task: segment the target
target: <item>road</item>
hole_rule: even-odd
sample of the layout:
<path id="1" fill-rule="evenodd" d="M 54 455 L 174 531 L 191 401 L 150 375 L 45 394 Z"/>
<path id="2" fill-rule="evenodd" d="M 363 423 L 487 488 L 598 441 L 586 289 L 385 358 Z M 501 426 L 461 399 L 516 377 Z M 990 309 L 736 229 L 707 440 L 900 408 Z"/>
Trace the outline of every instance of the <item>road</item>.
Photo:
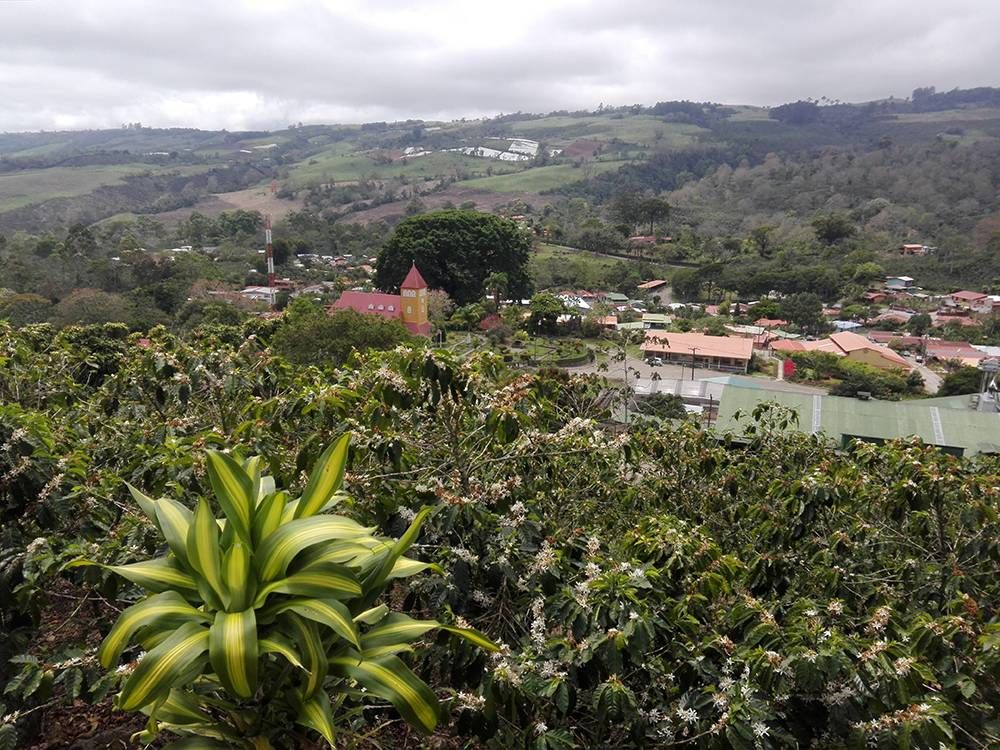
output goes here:
<path id="1" fill-rule="evenodd" d="M 923 376 L 925 385 L 925 391 L 929 394 L 933 395 L 937 393 L 940 388 L 943 379 L 936 373 L 928 368 L 925 364 L 917 363 L 913 356 L 905 356 L 912 367 L 913 367 Z"/>

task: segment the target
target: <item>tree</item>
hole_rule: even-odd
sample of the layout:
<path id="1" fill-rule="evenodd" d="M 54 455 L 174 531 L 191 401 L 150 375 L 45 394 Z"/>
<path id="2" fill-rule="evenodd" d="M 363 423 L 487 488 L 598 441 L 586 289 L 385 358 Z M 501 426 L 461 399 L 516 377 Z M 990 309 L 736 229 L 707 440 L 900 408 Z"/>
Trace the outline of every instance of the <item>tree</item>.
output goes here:
<path id="1" fill-rule="evenodd" d="M 680 396 L 670 393 L 653 393 L 637 402 L 640 413 L 657 417 L 661 419 L 685 419 L 687 415 L 683 400 Z"/>
<path id="2" fill-rule="evenodd" d="M 678 269 L 671 278 L 671 287 L 674 294 L 677 298 L 686 301 L 697 301 L 700 296 L 702 284 L 702 277 L 699 269 L 685 269 Z"/>
<path id="3" fill-rule="evenodd" d="M 558 317 L 565 312 L 565 307 L 561 299 L 553 294 L 547 292 L 543 292 L 533 296 L 529 305 L 529 315 L 528 326 L 530 331 L 535 334 L 542 333 L 551 334 L 555 332 Z"/>
<path id="4" fill-rule="evenodd" d="M 12 294 L 0 298 L 0 319 L 5 319 L 16 328 L 31 324 L 44 322 L 50 318 L 53 308 L 52 302 L 48 299 L 39 295 L 30 294 Z"/>
<path id="5" fill-rule="evenodd" d="M 779 309 L 780 317 L 799 327 L 802 331 L 817 333 L 824 322 L 822 314 L 823 307 L 822 302 L 816 294 L 805 292 L 790 295 L 782 300 Z"/>
<path id="6" fill-rule="evenodd" d="M 751 245 L 761 258 L 770 258 L 772 254 L 771 246 L 772 244 L 772 237 L 776 227 L 772 225 L 760 225 L 751 230 L 748 240 Z"/>
<path id="7" fill-rule="evenodd" d="M 943 380 L 937 394 L 939 396 L 946 396 L 972 394 L 979 393 L 983 373 L 975 367 L 963 366 L 947 374 Z"/>
<path id="8" fill-rule="evenodd" d="M 52 322 L 58 326 L 81 325 L 114 322 L 124 323 L 131 326 L 135 321 L 135 309 L 128 299 L 116 294 L 111 294 L 97 289 L 83 288 L 73 291 L 58 303 L 53 310 Z"/>
<path id="9" fill-rule="evenodd" d="M 272 338 L 272 346 L 279 353 L 294 363 L 335 366 L 343 364 L 354 351 L 391 349 L 401 343 L 414 339 L 401 321 L 356 312 L 352 310 L 339 310 L 329 315 L 324 308 L 311 300 L 299 296 L 289 305 L 281 326 Z"/>
<path id="10" fill-rule="evenodd" d="M 837 213 L 829 213 L 816 218 L 811 223 L 817 238 L 825 244 L 832 245 L 855 234 L 856 228 L 847 216 Z"/>
<path id="11" fill-rule="evenodd" d="M 923 336 L 930 329 L 932 322 L 930 315 L 926 313 L 919 313 L 912 316 L 908 322 L 907 327 L 910 333 L 915 336 Z"/>
<path id="12" fill-rule="evenodd" d="M 63 243 L 64 253 L 67 257 L 84 258 L 91 258 L 96 254 L 97 248 L 97 243 L 92 231 L 86 225 L 78 223 L 71 226 Z"/>
<path id="13" fill-rule="evenodd" d="M 885 276 L 885 269 L 877 263 L 870 261 L 859 264 L 860 265 L 856 266 L 852 275 L 852 280 L 863 286 L 866 286 L 877 280 L 883 280 Z"/>
<path id="14" fill-rule="evenodd" d="M 495 309 L 499 311 L 502 305 L 502 301 L 506 293 L 509 286 L 509 276 L 504 272 L 500 271 L 489 274 L 484 283 L 485 288 L 493 297 Z"/>
<path id="15" fill-rule="evenodd" d="M 654 231 L 654 225 L 667 220 L 670 214 L 671 208 L 667 201 L 656 197 L 648 197 L 639 202 L 637 214 L 639 219 L 648 225 L 648 232 L 651 236 Z"/>
<path id="16" fill-rule="evenodd" d="M 432 212 L 408 218 L 397 226 L 379 253 L 375 281 L 377 287 L 386 291 L 395 291 L 413 264 L 417 266 L 430 287 L 445 290 L 457 304 L 467 304 L 482 299 L 486 278 L 493 272 L 507 273 L 509 285 L 508 293 L 519 297 L 528 295 L 531 285 L 527 270 L 532 241 L 514 222 L 497 216 L 473 211 L 457 210 Z"/>

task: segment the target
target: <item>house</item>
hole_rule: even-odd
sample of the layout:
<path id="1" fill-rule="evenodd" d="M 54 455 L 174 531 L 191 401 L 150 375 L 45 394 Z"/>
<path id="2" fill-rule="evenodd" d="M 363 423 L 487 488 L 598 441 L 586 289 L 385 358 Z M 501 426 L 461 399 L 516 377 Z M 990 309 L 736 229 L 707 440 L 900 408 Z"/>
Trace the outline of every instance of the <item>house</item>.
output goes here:
<path id="1" fill-rule="evenodd" d="M 660 279 L 657 279 L 639 284 L 637 288 L 644 297 L 657 304 L 661 305 L 670 300 L 670 285 L 668 281 Z"/>
<path id="2" fill-rule="evenodd" d="M 966 290 L 961 290 L 948 295 L 944 299 L 945 306 L 978 312 L 990 312 L 993 306 L 992 301 L 987 294 L 979 292 Z"/>
<path id="3" fill-rule="evenodd" d="M 884 286 L 886 291 L 895 292 L 905 292 L 914 289 L 914 278 L 906 276 L 891 276 L 886 278 Z"/>
<path id="4" fill-rule="evenodd" d="M 902 244 L 899 249 L 900 255 L 909 256 L 923 256 L 932 252 L 934 248 L 920 244 Z"/>
<path id="5" fill-rule="evenodd" d="M 670 315 L 661 313 L 651 313 L 647 312 L 642 314 L 642 320 L 644 329 L 661 330 L 665 330 L 670 324 L 672 319 Z"/>
<path id="6" fill-rule="evenodd" d="M 641 348 L 646 358 L 659 357 L 670 362 L 727 371 L 747 372 L 753 353 L 753 343 L 751 339 L 723 336 L 710 336 L 698 333 L 678 333 L 648 330 Z"/>
<path id="7" fill-rule="evenodd" d="M 966 366 L 976 367 L 987 355 L 983 352 L 973 347 L 968 342 L 936 340 L 925 343 L 926 359 L 943 362 L 954 361 Z"/>
<path id="8" fill-rule="evenodd" d="M 790 324 L 786 320 L 778 319 L 759 318 L 753 324 L 764 329 L 781 328 L 785 327 Z"/>
<path id="9" fill-rule="evenodd" d="M 254 301 L 261 301 L 269 304 L 273 304 L 278 294 L 282 290 L 276 286 L 275 287 L 265 286 L 248 286 L 239 293 L 242 298 Z"/>
<path id="10" fill-rule="evenodd" d="M 628 243 L 633 246 L 652 246 L 657 244 L 657 240 L 656 236 L 650 235 L 636 235 L 628 238 Z"/>
<path id="11" fill-rule="evenodd" d="M 854 321 L 837 320 L 832 322 L 832 325 L 839 331 L 848 331 L 855 330 L 862 327 L 861 323 Z"/>
<path id="12" fill-rule="evenodd" d="M 865 292 L 862 296 L 863 299 L 873 304 L 880 304 L 888 299 L 888 295 L 883 291 L 872 290 Z"/>
<path id="13" fill-rule="evenodd" d="M 360 313 L 377 315 L 391 319 L 399 319 L 412 333 L 429 336 L 431 328 L 428 318 L 428 286 L 414 264 L 400 286 L 400 294 L 396 295 L 373 292 L 347 291 L 327 310 L 332 311 L 350 309 Z"/>
<path id="14" fill-rule="evenodd" d="M 607 316 L 599 316 L 595 318 L 596 322 L 605 330 L 616 330 L 618 325 L 618 318 L 614 315 L 609 315 Z"/>
<path id="15" fill-rule="evenodd" d="M 807 351 L 819 351 L 834 354 L 884 370 L 902 370 L 908 372 L 912 369 L 907 360 L 888 347 L 877 344 L 858 334 L 847 331 L 832 334 L 827 338 L 814 341 L 790 340 L 774 341 L 771 345 L 772 350 L 789 353 Z"/>
<path id="16" fill-rule="evenodd" d="M 606 298 L 607 302 L 616 305 L 627 304 L 629 300 L 628 296 L 617 292 L 611 292 L 606 294 Z"/>

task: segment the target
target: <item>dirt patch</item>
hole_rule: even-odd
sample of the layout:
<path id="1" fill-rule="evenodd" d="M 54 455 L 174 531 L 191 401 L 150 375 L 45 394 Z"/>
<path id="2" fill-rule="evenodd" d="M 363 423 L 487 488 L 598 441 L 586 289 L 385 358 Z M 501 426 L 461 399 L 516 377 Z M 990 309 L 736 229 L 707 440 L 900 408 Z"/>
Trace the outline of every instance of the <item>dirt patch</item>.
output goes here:
<path id="1" fill-rule="evenodd" d="M 271 193 L 270 184 L 232 192 L 214 194 L 201 199 L 194 206 L 177 209 L 152 215 L 153 218 L 167 224 L 175 224 L 188 218 L 190 214 L 196 211 L 206 216 L 215 217 L 224 212 L 238 210 L 257 211 L 264 215 L 270 215 L 275 223 L 291 212 L 302 210 L 305 201 L 301 198 L 289 199 L 279 198 Z"/>
<path id="2" fill-rule="evenodd" d="M 477 210 L 491 212 L 514 201 L 523 201 L 535 210 L 552 203 L 551 197 L 528 192 L 502 193 L 463 188 L 455 188 L 436 193 L 421 195 L 419 199 L 428 210 L 439 209 L 450 203 L 457 207 L 466 202 L 474 202 Z M 340 221 L 347 222 L 369 223 L 383 221 L 393 224 L 405 217 L 405 210 L 410 199 L 406 199 L 351 213 L 343 217 Z"/>
<path id="3" fill-rule="evenodd" d="M 589 139 L 580 139 L 572 142 L 563 148 L 563 155 L 572 158 L 592 158 L 603 150 L 605 144 L 603 142 Z"/>

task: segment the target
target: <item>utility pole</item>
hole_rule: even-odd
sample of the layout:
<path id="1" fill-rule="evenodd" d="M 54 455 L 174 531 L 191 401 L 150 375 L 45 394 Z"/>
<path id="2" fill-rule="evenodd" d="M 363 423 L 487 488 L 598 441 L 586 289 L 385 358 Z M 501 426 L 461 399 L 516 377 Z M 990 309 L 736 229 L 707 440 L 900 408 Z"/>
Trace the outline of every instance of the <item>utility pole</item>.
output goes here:
<path id="1" fill-rule="evenodd" d="M 691 380 L 693 381 L 695 378 L 695 367 L 696 361 L 695 357 L 698 347 L 691 347 L 692 356 L 691 365 Z"/>

